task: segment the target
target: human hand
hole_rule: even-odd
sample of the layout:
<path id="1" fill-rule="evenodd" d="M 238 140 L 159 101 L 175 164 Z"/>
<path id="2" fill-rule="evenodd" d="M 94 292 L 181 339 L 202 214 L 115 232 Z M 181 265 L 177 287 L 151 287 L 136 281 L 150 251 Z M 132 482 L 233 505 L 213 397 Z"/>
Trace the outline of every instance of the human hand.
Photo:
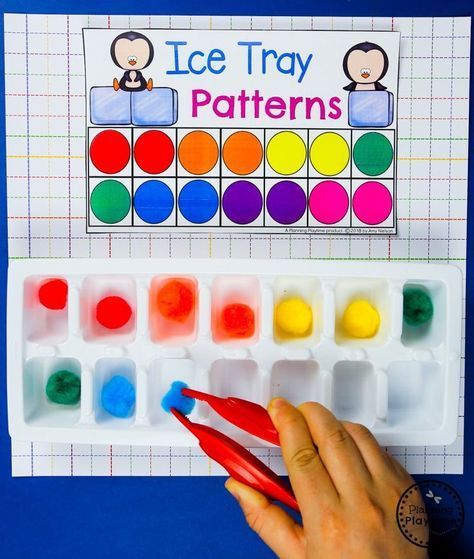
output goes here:
<path id="1" fill-rule="evenodd" d="M 397 504 L 402 494 L 414 481 L 405 469 L 380 446 L 368 429 L 359 424 L 338 421 L 328 409 L 318 403 L 306 403 L 296 408 L 283 399 L 277 398 L 270 402 L 268 410 L 280 437 L 282 453 L 293 489 L 301 511 L 302 526 L 281 508 L 253 489 L 231 478 L 226 481 L 226 488 L 238 501 L 250 526 L 281 559 L 427 559 L 427 551 L 406 539 L 397 525 L 396 512 Z M 427 540 L 427 527 L 419 527 L 419 537 Z"/>

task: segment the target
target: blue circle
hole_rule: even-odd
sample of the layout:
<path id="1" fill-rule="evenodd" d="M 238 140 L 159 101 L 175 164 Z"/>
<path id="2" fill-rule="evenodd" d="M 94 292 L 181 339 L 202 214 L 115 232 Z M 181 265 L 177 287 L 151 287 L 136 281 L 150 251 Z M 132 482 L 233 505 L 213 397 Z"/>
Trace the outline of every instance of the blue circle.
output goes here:
<path id="1" fill-rule="evenodd" d="M 216 189 L 208 182 L 204 180 L 197 179 L 189 182 L 183 187 L 179 195 L 178 200 L 179 208 L 182 214 L 189 222 L 199 224 L 208 222 L 217 212 L 219 201 Z"/>
<path id="2" fill-rule="evenodd" d="M 148 223 L 155 224 L 165 221 L 172 213 L 174 206 L 174 197 L 172 192 L 168 185 L 161 181 L 157 180 L 149 180 L 142 183 L 135 192 L 133 199 L 135 211 L 139 218 Z"/>

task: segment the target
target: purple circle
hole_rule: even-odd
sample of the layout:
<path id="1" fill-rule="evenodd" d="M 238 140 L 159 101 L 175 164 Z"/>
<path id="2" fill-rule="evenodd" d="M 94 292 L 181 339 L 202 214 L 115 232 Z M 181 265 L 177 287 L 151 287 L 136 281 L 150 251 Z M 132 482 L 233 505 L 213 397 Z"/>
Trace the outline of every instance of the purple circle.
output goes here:
<path id="1" fill-rule="evenodd" d="M 280 224 L 289 225 L 298 221 L 305 214 L 307 205 L 306 195 L 302 188 L 295 182 L 288 180 L 283 180 L 273 185 L 270 189 L 267 196 L 266 203 L 268 212 L 273 219 Z"/>
<path id="2" fill-rule="evenodd" d="M 263 205 L 263 200 L 261 192 L 255 184 L 246 180 L 238 180 L 229 185 L 223 194 L 222 203 L 223 211 L 228 218 L 235 223 L 243 225 L 253 222 L 261 213 Z"/>

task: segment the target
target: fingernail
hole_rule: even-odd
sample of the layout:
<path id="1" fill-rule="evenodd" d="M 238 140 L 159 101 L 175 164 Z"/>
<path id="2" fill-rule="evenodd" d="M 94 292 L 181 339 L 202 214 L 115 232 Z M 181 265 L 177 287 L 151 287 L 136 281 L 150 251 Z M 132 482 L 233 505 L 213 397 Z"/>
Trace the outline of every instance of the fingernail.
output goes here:
<path id="1" fill-rule="evenodd" d="M 281 408 L 287 405 L 288 402 L 283 398 L 279 397 L 275 397 L 277 398 L 273 398 L 270 402 L 270 406 L 276 409 Z"/>
<path id="2" fill-rule="evenodd" d="M 288 403 L 284 398 L 273 398 L 268 405 L 268 414 L 269 412 L 271 419 L 276 414 L 278 410 L 280 410 L 285 407 Z"/>
<path id="3" fill-rule="evenodd" d="M 285 399 L 278 397 L 271 399 L 268 408 L 270 414 L 273 410 L 277 410 L 282 408 L 286 406 L 287 405 L 287 401 Z"/>

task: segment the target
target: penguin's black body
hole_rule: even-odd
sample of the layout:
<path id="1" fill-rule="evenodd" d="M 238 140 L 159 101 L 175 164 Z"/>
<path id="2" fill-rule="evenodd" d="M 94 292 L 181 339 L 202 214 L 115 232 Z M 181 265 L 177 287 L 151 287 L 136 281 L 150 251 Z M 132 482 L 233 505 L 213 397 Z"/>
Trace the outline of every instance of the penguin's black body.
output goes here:
<path id="1" fill-rule="evenodd" d="M 138 70 L 127 70 L 122 77 L 119 82 L 119 86 L 121 90 L 129 92 L 133 92 L 142 91 L 147 88 L 147 80 L 144 78 L 142 73 Z M 140 85 L 136 87 L 131 87 L 127 86 L 127 82 L 131 81 L 136 82 L 140 82 Z M 131 78 L 131 74 L 132 72 L 136 73 L 134 79 Z"/>

